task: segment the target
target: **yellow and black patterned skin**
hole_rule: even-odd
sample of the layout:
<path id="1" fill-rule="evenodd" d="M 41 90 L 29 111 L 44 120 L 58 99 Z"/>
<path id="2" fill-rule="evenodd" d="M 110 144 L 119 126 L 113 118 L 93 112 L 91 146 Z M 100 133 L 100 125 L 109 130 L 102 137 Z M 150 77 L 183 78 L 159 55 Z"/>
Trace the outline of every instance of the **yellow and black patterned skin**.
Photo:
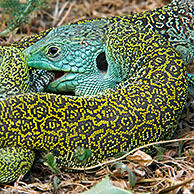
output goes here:
<path id="1" fill-rule="evenodd" d="M 0 47 L 0 98 L 2 99 L 11 96 L 15 96 L 19 94 L 24 94 L 29 92 L 29 75 L 28 68 L 25 57 L 19 49 L 12 47 Z M 0 182 L 9 182 L 16 179 L 19 175 L 24 174 L 30 169 L 33 163 L 35 156 L 34 151 L 20 147 L 7 147 L 0 150 Z M 2 112 L 5 110 L 1 110 Z"/>
<path id="2" fill-rule="evenodd" d="M 92 19 L 80 21 L 77 22 L 78 24 L 88 22 L 103 20 L 107 20 L 110 24 L 122 21 L 125 23 L 132 23 L 135 25 L 141 25 L 147 28 L 151 29 L 155 32 L 160 34 L 166 38 L 176 50 L 183 59 L 185 64 L 193 63 L 192 62 L 194 59 L 194 37 L 193 33 L 194 29 L 194 0 L 173 0 L 171 3 L 163 7 L 148 11 L 140 13 L 136 13 L 131 15 L 119 16 L 103 18 Z"/>
<path id="3" fill-rule="evenodd" d="M 134 68 L 137 71 L 132 75 L 124 76 L 127 78 L 119 84 L 113 89 L 96 96 L 72 97 L 53 94 L 23 94 L 0 101 L 0 143 L 1 151 L 9 153 L 6 149 L 10 147 L 14 148 L 14 153 L 19 148 L 26 150 L 25 154 L 30 150 L 31 154 L 20 157 L 20 161 L 27 160 L 31 160 L 34 151 L 44 154 L 51 153 L 55 156 L 58 167 L 71 168 L 88 167 L 96 164 L 111 156 L 123 151 L 128 151 L 139 146 L 171 137 L 176 127 L 183 108 L 187 94 L 187 76 L 182 59 L 168 41 L 162 36 L 147 28 L 141 26 L 125 23 L 121 21 L 108 26 L 105 32 L 105 44 L 107 54 L 111 63 L 117 65 L 119 64 L 123 71 Z M 20 175 L 10 170 L 10 174 L 0 174 L 0 182 L 4 182 L 13 181 L 13 175 L 16 179 Z M 83 161 L 76 157 L 80 150 L 89 150 L 92 155 Z M 41 53 L 32 53 L 31 62 L 39 56 Z M 6 163 L 1 162 L 0 169 L 7 168 Z M 93 39 L 99 37 L 94 35 Z M 83 30 L 87 26 L 83 25 Z M 16 166 L 19 165 L 17 160 Z"/>
<path id="4" fill-rule="evenodd" d="M 0 183 L 7 183 L 12 182 L 18 178 L 21 174 L 23 175 L 27 173 L 31 167 L 33 163 L 35 158 L 35 154 L 33 150 L 21 147 L 5 147 L 7 148 L 0 149 L 0 173 Z"/>
<path id="5" fill-rule="evenodd" d="M 0 94 L 0 98 L 4 98 L 6 97 L 24 93 L 27 93 L 29 90 L 29 76 L 28 67 L 26 63 L 26 60 L 24 56 L 19 49 L 12 47 L 14 48 L 8 47 L 0 47 Z"/>

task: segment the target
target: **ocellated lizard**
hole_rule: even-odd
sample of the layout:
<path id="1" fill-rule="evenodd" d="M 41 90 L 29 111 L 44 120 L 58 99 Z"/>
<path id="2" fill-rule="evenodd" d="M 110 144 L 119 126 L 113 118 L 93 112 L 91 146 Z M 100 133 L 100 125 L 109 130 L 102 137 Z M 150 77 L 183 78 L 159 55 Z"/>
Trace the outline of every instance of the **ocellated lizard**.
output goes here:
<path id="1" fill-rule="evenodd" d="M 118 21 L 111 24 L 106 20 L 100 20 L 81 24 L 71 25 L 67 27 L 57 28 L 44 38 L 45 44 L 40 40 L 37 44 L 42 43 L 42 45 L 37 52 L 33 50 L 36 44 L 24 53 L 30 53 L 27 61 L 36 66 L 36 59 L 44 55 L 45 48 L 50 59 L 55 60 L 55 64 L 52 68 L 62 65 L 64 61 L 56 59 L 61 59 L 60 50 L 53 53 L 48 50 L 54 46 L 52 41 L 48 48 L 47 41 L 54 36 L 53 32 L 63 32 L 65 36 L 64 43 L 68 44 L 81 45 L 89 52 L 91 48 L 105 52 L 109 64 L 119 71 L 115 71 L 112 67 L 112 73 L 119 83 L 114 89 L 105 92 L 96 96 L 74 97 L 62 96 L 54 94 L 23 94 L 0 101 L 0 122 L 1 126 L 0 137 L 0 150 L 1 154 L 0 177 L 0 182 L 9 182 L 14 180 L 22 173 L 26 173 L 29 169 L 33 161 L 34 155 L 34 151 L 38 151 L 43 154 L 50 152 L 56 157 L 56 162 L 58 166 L 69 168 L 74 167 L 87 167 L 102 161 L 106 158 L 122 151 L 127 151 L 141 145 L 151 142 L 163 139 L 170 138 L 175 129 L 183 108 L 187 94 L 187 76 L 183 61 L 168 41 L 164 37 L 141 25 L 135 24 L 128 22 Z M 79 148 L 91 151 L 91 156 L 84 164 L 76 156 L 79 151 Z M 67 47 L 61 48 L 63 51 L 63 56 L 71 56 Z M 90 35 L 83 40 L 83 33 Z M 49 59 L 42 57 L 42 64 Z M 13 171 L 16 167 L 20 172 Z M 83 32 L 76 35 L 75 32 Z M 55 39 L 60 40 L 60 36 Z"/>
<path id="2" fill-rule="evenodd" d="M 183 1 L 174 1 L 170 4 L 161 8 L 154 10 L 127 16 L 112 17 L 81 21 L 75 24 L 61 26 L 51 30 L 47 36 L 40 40 L 33 46 L 28 47 L 24 52 L 25 54 L 30 56 L 32 52 L 36 52 L 40 55 L 32 62 L 28 62 L 30 66 L 37 68 L 45 69 L 56 73 L 56 79 L 48 85 L 47 92 L 57 92 L 61 93 L 69 91 L 74 91 L 76 95 L 94 95 L 108 88 L 112 88 L 125 79 L 129 73 L 132 77 L 136 72 L 138 65 L 134 68 L 130 69 L 123 69 L 120 64 L 114 65 L 110 64 L 103 42 L 105 41 L 105 32 L 108 26 L 116 22 L 131 23 L 135 25 L 141 25 L 147 28 L 151 29 L 155 32 L 160 34 L 166 38 L 181 56 L 185 64 L 188 64 L 193 61 L 194 53 L 194 10 L 194 1 L 188 0 L 190 1 L 181 0 Z M 88 26 L 88 30 L 84 31 L 81 28 L 74 31 L 74 27 L 81 23 Z M 94 34 L 99 32 L 99 36 L 97 39 L 93 39 Z M 91 29 L 95 28 L 96 32 Z"/>

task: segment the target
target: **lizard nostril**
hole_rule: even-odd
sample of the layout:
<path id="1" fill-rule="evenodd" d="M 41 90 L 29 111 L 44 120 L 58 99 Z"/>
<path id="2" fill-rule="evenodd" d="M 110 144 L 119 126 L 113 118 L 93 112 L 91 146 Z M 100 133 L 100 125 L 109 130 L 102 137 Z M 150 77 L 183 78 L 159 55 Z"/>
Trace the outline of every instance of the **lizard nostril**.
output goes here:
<path id="1" fill-rule="evenodd" d="M 100 71 L 105 72 L 106 72 L 108 68 L 108 64 L 106 59 L 105 52 L 103 52 L 99 54 L 96 59 L 97 67 Z"/>

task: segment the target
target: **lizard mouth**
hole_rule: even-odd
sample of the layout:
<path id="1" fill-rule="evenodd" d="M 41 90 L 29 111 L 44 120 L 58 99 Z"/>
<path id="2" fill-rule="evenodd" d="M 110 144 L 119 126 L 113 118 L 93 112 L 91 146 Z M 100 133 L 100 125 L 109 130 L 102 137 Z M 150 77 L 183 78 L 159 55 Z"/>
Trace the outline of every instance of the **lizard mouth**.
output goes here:
<path id="1" fill-rule="evenodd" d="M 56 71 L 46 70 L 40 69 L 36 69 L 32 68 L 32 70 L 31 68 L 29 72 L 30 76 L 30 81 L 32 82 L 36 80 L 39 81 L 37 80 L 42 80 L 47 78 L 49 81 L 49 83 L 53 82 L 69 74 L 71 72 L 60 71 L 54 70 Z"/>
<path id="2" fill-rule="evenodd" d="M 69 72 L 61 71 L 47 71 L 49 72 L 53 74 L 54 74 L 55 78 L 53 80 L 52 79 L 50 83 L 53 82 L 66 75 L 70 73 Z"/>
<path id="3" fill-rule="evenodd" d="M 40 93 L 42 92 L 55 93 L 64 95 L 68 95 L 75 96 L 75 92 L 73 91 L 65 91 L 51 90 L 50 92 L 50 88 L 48 91 L 48 86 L 51 84 L 55 84 L 55 82 L 57 82 L 63 77 L 67 76 L 70 72 L 60 71 L 52 71 L 40 69 L 36 69 L 32 68 L 29 70 L 30 78 L 30 87 L 29 91 L 37 93 L 36 92 Z"/>
<path id="4" fill-rule="evenodd" d="M 33 92 L 39 92 L 41 87 L 41 90 L 45 89 L 49 84 L 54 82 L 62 77 L 63 77 L 69 74 L 69 72 L 59 71 L 50 71 L 42 69 L 36 69 L 32 68 L 29 70 L 30 80 L 30 86 Z"/>

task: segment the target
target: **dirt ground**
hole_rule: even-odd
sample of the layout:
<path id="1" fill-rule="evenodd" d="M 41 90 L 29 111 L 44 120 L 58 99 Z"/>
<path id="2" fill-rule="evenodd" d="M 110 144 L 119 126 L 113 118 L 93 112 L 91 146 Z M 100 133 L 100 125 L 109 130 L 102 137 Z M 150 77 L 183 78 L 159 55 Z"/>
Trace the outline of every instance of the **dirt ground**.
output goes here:
<path id="1" fill-rule="evenodd" d="M 0 193 L 31 193 L 35 194 L 62 193 L 80 193 L 88 190 L 103 179 L 108 174 L 113 185 L 124 189 L 131 190 L 135 193 L 157 193 L 161 194 L 166 193 L 182 193 L 187 194 L 194 193 L 194 147 L 192 141 L 172 141 L 163 148 L 158 148 L 160 154 L 154 157 L 147 154 L 139 150 L 122 161 L 135 175 L 137 180 L 135 186 L 130 185 L 129 171 L 122 172 L 120 168 L 112 168 L 112 165 L 105 165 L 101 168 L 88 173 L 85 172 L 77 173 L 62 172 L 56 175 L 44 164 L 33 166 L 32 170 L 21 180 L 22 177 L 15 183 L 0 186 Z M 57 26 L 84 19 L 89 18 L 104 17 L 116 15 L 124 15 L 153 9 L 168 4 L 171 0 L 84 0 L 72 0 L 67 1 L 63 0 L 47 0 L 47 5 L 40 10 L 33 13 L 29 18 L 28 22 L 19 28 L 11 34 L 1 38 L 1 44 L 9 44 L 31 34 L 35 34 L 52 26 Z M 194 102 L 192 97 L 189 97 L 185 112 L 185 118 L 180 121 L 176 138 L 194 138 L 192 130 L 194 122 L 193 112 L 194 108 Z M 7 15 L 1 13 L 2 10 L 0 8 L 0 29 L 3 30 L 7 27 Z M 194 72 L 192 65 L 188 70 Z"/>

